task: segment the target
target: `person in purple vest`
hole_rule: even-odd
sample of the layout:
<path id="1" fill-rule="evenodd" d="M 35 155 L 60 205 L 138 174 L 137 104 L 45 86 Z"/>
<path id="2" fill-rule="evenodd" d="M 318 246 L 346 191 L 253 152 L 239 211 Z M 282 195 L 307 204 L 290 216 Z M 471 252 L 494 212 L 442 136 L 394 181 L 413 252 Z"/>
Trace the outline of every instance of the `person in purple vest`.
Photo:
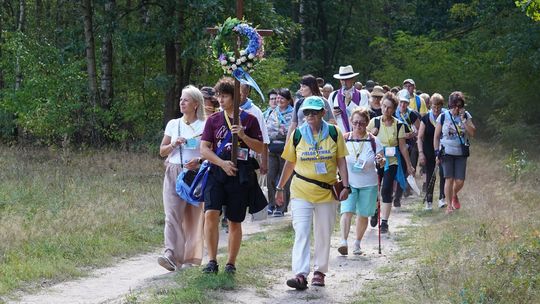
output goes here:
<path id="1" fill-rule="evenodd" d="M 369 93 L 358 90 L 354 87 L 356 76 L 360 73 L 355 73 L 352 66 L 348 65 L 339 67 L 339 73 L 334 75 L 333 77 L 340 80 L 341 88 L 331 93 L 329 99 L 330 104 L 333 105 L 334 113 L 337 124 L 344 133 L 350 132 L 352 129 L 349 122 L 349 118 L 352 112 L 359 106 L 369 108 Z"/>

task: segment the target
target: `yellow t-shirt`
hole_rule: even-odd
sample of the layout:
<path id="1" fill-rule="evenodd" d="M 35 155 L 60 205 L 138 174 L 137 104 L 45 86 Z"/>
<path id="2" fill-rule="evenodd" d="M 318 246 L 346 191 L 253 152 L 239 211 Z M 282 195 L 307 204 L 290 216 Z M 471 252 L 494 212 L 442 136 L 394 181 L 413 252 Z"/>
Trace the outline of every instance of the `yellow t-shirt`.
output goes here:
<path id="1" fill-rule="evenodd" d="M 393 121 L 391 126 L 386 126 L 382 120 L 382 116 L 378 117 L 372 118 L 367 126 L 367 130 L 371 132 L 375 127 L 375 119 L 380 119 L 380 129 L 378 130 L 377 137 L 380 141 L 383 147 L 396 147 L 396 149 L 399 149 L 399 145 L 398 138 L 405 138 L 405 129 L 403 125 L 399 128 L 399 132 L 396 136 L 397 129 L 398 119 L 393 116 Z M 389 165 L 397 164 L 397 157 L 388 157 Z"/>
<path id="2" fill-rule="evenodd" d="M 423 117 L 426 113 L 427 115 L 428 110 L 425 102 L 423 98 L 419 97 L 420 99 L 420 110 L 417 109 L 416 96 L 418 95 L 414 94 L 410 99 L 409 108 L 410 108 L 415 111 L 420 113 Z"/>
<path id="3" fill-rule="evenodd" d="M 294 131 L 290 136 L 281 157 L 287 161 L 295 163 L 294 170 L 305 177 L 330 184 L 334 184 L 337 179 L 337 158 L 347 157 L 348 153 L 341 131 L 337 127 L 337 141 L 335 142 L 329 135 L 318 144 L 318 159 L 313 145 L 309 145 L 302 137 L 295 149 L 293 141 Z M 323 188 L 315 184 L 300 179 L 295 175 L 292 180 L 291 187 L 291 198 L 297 198 L 305 200 L 312 203 L 321 203 L 335 201 L 331 191 Z M 320 163 L 324 164 L 326 170 L 326 174 L 317 174 L 316 167 L 316 163 Z M 317 140 L 317 134 L 313 136 Z"/>

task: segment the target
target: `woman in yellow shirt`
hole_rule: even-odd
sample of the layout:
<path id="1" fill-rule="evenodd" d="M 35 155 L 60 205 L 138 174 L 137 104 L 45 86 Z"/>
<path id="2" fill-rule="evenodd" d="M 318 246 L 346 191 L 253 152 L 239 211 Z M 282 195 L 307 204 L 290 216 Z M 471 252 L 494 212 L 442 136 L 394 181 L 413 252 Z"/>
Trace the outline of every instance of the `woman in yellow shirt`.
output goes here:
<path id="1" fill-rule="evenodd" d="M 287 280 L 287 285 L 298 290 L 305 290 L 307 286 L 307 277 L 310 271 L 310 241 L 311 227 L 314 226 L 314 255 L 313 259 L 314 269 L 313 278 L 311 282 L 312 286 L 324 286 L 325 274 L 328 270 L 330 243 L 336 217 L 337 199 L 333 196 L 331 188 L 336 181 L 336 176 L 338 169 L 343 182 L 344 188 L 339 195 L 339 201 L 346 200 L 350 192 L 347 169 L 345 158 L 348 153 L 343 137 L 339 129 L 323 120 L 325 113 L 325 102 L 321 97 L 312 96 L 305 99 L 301 106 L 300 110 L 306 118 L 306 122 L 292 132 L 287 142 L 282 156 L 286 161 L 278 184 L 276 188 L 276 204 L 281 205 L 284 200 L 284 186 L 294 172 L 291 187 L 291 205 L 293 227 L 295 231 L 295 240 L 292 253 L 292 267 L 295 277 Z"/>

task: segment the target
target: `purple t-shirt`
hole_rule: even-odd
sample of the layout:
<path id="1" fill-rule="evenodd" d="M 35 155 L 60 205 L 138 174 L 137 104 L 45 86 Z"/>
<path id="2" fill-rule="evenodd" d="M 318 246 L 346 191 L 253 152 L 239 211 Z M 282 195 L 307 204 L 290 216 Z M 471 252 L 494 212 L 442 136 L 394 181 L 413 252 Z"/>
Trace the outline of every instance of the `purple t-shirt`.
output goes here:
<path id="1" fill-rule="evenodd" d="M 207 120 L 202 135 L 201 140 L 211 142 L 213 147 L 213 151 L 216 152 L 222 141 L 226 136 L 229 130 L 227 123 L 224 116 L 224 111 L 212 114 Z M 259 124 L 256 117 L 246 112 L 247 115 L 241 115 L 240 117 L 244 116 L 243 120 L 241 117 L 241 123 L 244 128 L 244 133 L 248 136 L 262 142 L 262 135 Z M 231 146 L 232 136 L 231 138 L 223 150 L 225 152 L 231 152 Z M 244 142 L 239 139 L 240 146 L 243 148 L 249 148 Z M 229 117 L 231 124 L 232 124 L 233 119 Z"/>

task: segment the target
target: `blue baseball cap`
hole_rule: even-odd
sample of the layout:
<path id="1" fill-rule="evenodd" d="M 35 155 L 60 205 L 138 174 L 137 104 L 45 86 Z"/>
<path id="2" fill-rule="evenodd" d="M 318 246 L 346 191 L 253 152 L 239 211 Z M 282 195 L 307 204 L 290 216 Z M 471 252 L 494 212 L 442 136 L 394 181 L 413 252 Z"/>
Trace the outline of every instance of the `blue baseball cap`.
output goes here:
<path id="1" fill-rule="evenodd" d="M 316 110 L 320 110 L 324 109 L 324 102 L 322 98 L 317 96 L 308 96 L 303 102 L 300 108 L 301 111 L 308 109 Z"/>

